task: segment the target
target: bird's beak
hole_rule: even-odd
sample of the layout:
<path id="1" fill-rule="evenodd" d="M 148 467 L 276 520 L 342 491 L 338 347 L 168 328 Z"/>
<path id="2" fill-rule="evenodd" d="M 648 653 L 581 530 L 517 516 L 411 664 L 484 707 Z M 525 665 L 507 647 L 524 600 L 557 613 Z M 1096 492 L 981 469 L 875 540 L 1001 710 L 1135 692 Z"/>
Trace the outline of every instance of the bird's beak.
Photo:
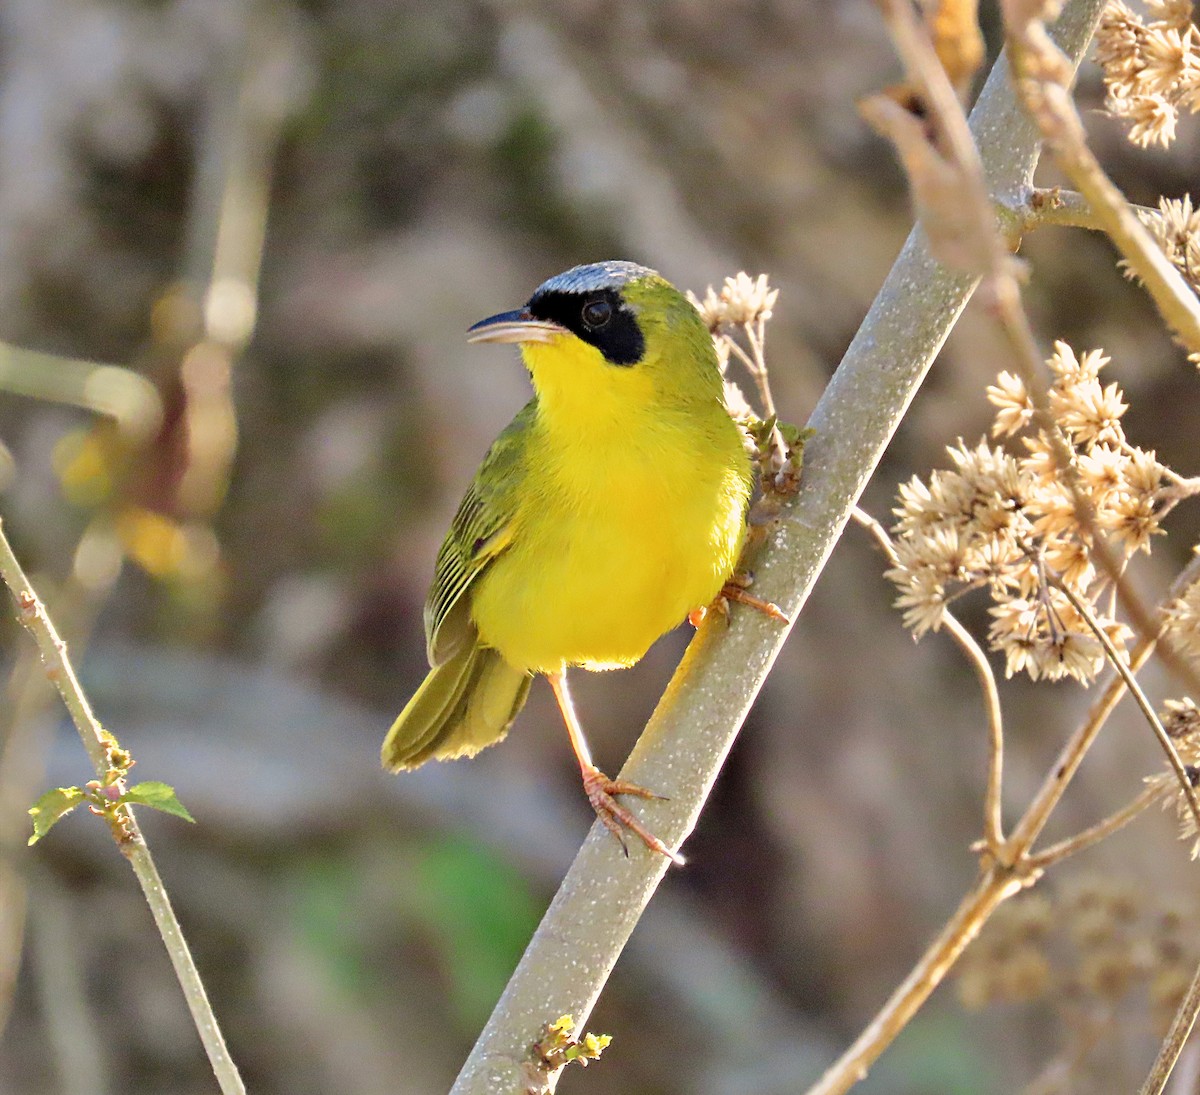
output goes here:
<path id="1" fill-rule="evenodd" d="M 551 321 L 535 318 L 526 308 L 493 315 L 477 323 L 468 329 L 468 343 L 490 342 L 495 343 L 527 343 L 532 342 L 549 343 L 567 332 L 565 328 Z"/>

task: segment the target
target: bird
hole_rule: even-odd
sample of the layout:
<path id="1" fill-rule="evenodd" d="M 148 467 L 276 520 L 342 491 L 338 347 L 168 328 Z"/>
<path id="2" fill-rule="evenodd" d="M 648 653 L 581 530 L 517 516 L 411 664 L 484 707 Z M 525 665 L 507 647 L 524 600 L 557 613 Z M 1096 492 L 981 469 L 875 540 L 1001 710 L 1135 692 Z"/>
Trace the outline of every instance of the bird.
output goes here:
<path id="1" fill-rule="evenodd" d="M 744 544 L 753 482 L 752 463 L 742 432 L 725 407 L 722 374 L 709 330 L 693 302 L 655 271 L 631 261 L 613 260 L 576 266 L 541 283 L 523 307 L 491 316 L 468 328 L 468 342 L 516 344 L 533 386 L 533 396 L 492 444 L 461 502 L 439 552 L 423 618 L 430 671 L 388 731 L 381 752 L 385 769 L 410 770 L 430 761 L 470 756 L 505 737 L 538 675 L 546 677 L 558 702 L 591 806 L 628 853 L 624 829 L 673 861 L 682 863 L 616 796 L 662 797 L 634 783 L 609 778 L 594 764 L 567 685 L 568 669 L 600 671 L 631 666 L 663 635 L 687 618 L 696 620 L 723 592 L 778 614 L 778 608 L 744 594 L 744 583 L 731 583 Z"/>

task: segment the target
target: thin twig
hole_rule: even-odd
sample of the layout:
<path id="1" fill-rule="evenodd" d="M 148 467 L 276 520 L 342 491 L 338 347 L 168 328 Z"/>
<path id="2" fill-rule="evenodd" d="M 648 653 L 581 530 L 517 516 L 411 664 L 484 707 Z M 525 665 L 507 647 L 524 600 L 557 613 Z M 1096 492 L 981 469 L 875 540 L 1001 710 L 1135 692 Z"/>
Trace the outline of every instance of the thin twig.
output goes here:
<path id="1" fill-rule="evenodd" d="M 1198 966 L 1172 1022 L 1149 1074 L 1138 1095 L 1159 1095 L 1163 1092 L 1200 1011 L 1200 966 Z"/>
<path id="2" fill-rule="evenodd" d="M 1106 224 L 1080 192 L 1053 187 L 1033 189 L 1020 209 L 1022 232 L 1029 233 L 1043 226 L 1076 227 L 1094 231 L 1106 231 Z M 1130 204 L 1136 214 L 1152 214 L 1158 212 L 1149 207 Z"/>
<path id="3" fill-rule="evenodd" d="M 1002 715 L 998 690 L 994 674 L 984 652 L 965 627 L 949 613 L 944 613 L 944 625 L 957 642 L 970 661 L 981 687 L 988 724 L 989 761 L 984 803 L 984 837 L 987 849 L 994 855 L 1000 856 L 1005 845 L 1002 811 L 1002 794 L 1004 741 Z"/>
<path id="4" fill-rule="evenodd" d="M 1114 666 L 1107 684 L 1089 711 L 1088 716 L 1064 744 L 1038 791 L 1009 838 L 1010 854 L 1027 855 L 1043 829 L 1100 730 L 1126 692 L 1126 681 Z M 1132 673 L 1137 673 L 1155 651 L 1164 622 L 1161 612 L 1155 634 L 1142 638 L 1129 654 L 1128 667 Z M 1200 578 L 1200 555 L 1195 555 L 1175 579 L 1164 600 L 1166 604 L 1178 597 L 1194 582 Z"/>
<path id="5" fill-rule="evenodd" d="M 1153 784 L 1147 786 L 1128 804 L 1102 820 L 1073 836 L 1060 841 L 1027 858 L 1026 862 L 1038 869 L 1044 869 L 1101 841 L 1114 834 L 1138 816 L 1148 807 L 1163 798 L 1169 786 L 1164 784 Z"/>
<path id="6" fill-rule="evenodd" d="M 1019 874 L 995 862 L 979 878 L 931 945 L 867 1027 L 820 1080 L 807 1091 L 806 1095 L 842 1095 L 866 1076 L 869 1069 L 930 996 L 997 907 L 1037 877 Z"/>
<path id="7" fill-rule="evenodd" d="M 148 902 L 223 1095 L 244 1095 L 245 1089 L 225 1043 L 202 982 L 149 851 L 129 807 L 128 837 L 118 845 L 132 866 Z M 0 575 L 16 602 L 18 618 L 35 639 L 47 673 L 61 695 L 100 780 L 106 781 L 109 768 L 106 734 L 96 718 L 78 680 L 63 641 L 17 559 L 0 522 Z"/>
<path id="8" fill-rule="evenodd" d="M 1109 661 L 1123 677 L 1139 708 L 1152 728 L 1180 785 L 1196 823 L 1197 831 L 1200 831 L 1200 805 L 1192 782 L 1174 744 L 1123 657 L 1088 607 L 1067 584 L 1057 577 L 1052 577 L 1049 582 L 1065 595 L 1086 623 L 1102 646 Z"/>
<path id="9" fill-rule="evenodd" d="M 994 856 L 999 856 L 1004 845 L 1002 809 L 1003 759 L 1003 718 L 996 679 L 985 654 L 971 634 L 947 609 L 942 615 L 943 625 L 971 663 L 981 687 L 988 724 L 989 761 L 984 806 L 984 840 L 986 848 Z M 857 506 L 851 517 L 873 535 L 893 565 L 898 563 L 891 537 L 881 523 Z"/>
<path id="10" fill-rule="evenodd" d="M 765 320 L 760 315 L 754 323 L 746 322 L 743 326 L 750 344 L 753 358 L 752 374 L 756 384 L 763 407 L 765 417 L 772 417 L 776 415 L 776 409 L 769 381 L 769 376 L 765 361 Z"/>

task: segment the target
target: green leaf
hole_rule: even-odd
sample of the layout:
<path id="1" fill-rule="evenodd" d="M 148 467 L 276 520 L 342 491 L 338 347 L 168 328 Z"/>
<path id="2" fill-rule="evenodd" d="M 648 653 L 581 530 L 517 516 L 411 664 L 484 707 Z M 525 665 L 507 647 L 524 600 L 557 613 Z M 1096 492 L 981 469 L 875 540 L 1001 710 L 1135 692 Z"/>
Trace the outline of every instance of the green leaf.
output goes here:
<path id="1" fill-rule="evenodd" d="M 816 431 L 811 428 L 801 427 L 785 422 L 777 422 L 776 424 L 786 444 L 793 448 L 803 445 Z"/>
<path id="2" fill-rule="evenodd" d="M 179 800 L 173 787 L 160 781 L 145 781 L 132 786 L 120 797 L 119 801 L 123 803 L 143 805 L 178 817 L 193 823 L 194 819 Z"/>
<path id="3" fill-rule="evenodd" d="M 87 797 L 86 792 L 80 787 L 61 787 L 51 789 L 42 795 L 28 811 L 33 821 L 33 833 L 27 842 L 31 846 L 48 833 L 53 826 Z"/>

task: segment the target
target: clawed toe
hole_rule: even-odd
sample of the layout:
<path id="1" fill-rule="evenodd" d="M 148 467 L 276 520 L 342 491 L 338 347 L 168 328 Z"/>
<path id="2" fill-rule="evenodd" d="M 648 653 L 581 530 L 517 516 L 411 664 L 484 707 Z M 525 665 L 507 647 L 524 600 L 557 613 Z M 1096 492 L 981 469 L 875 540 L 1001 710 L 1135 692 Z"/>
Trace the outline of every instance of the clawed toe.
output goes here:
<path id="1" fill-rule="evenodd" d="M 616 801 L 615 795 L 633 795 L 645 798 L 663 800 L 663 796 L 630 782 L 611 779 L 596 768 L 584 769 L 583 777 L 584 787 L 590 802 L 598 817 L 620 842 L 628 857 L 628 847 L 625 837 L 625 830 L 632 832 L 650 849 L 665 856 L 678 865 L 683 865 L 685 859 L 669 849 L 657 836 L 652 833 L 625 807 Z"/>

